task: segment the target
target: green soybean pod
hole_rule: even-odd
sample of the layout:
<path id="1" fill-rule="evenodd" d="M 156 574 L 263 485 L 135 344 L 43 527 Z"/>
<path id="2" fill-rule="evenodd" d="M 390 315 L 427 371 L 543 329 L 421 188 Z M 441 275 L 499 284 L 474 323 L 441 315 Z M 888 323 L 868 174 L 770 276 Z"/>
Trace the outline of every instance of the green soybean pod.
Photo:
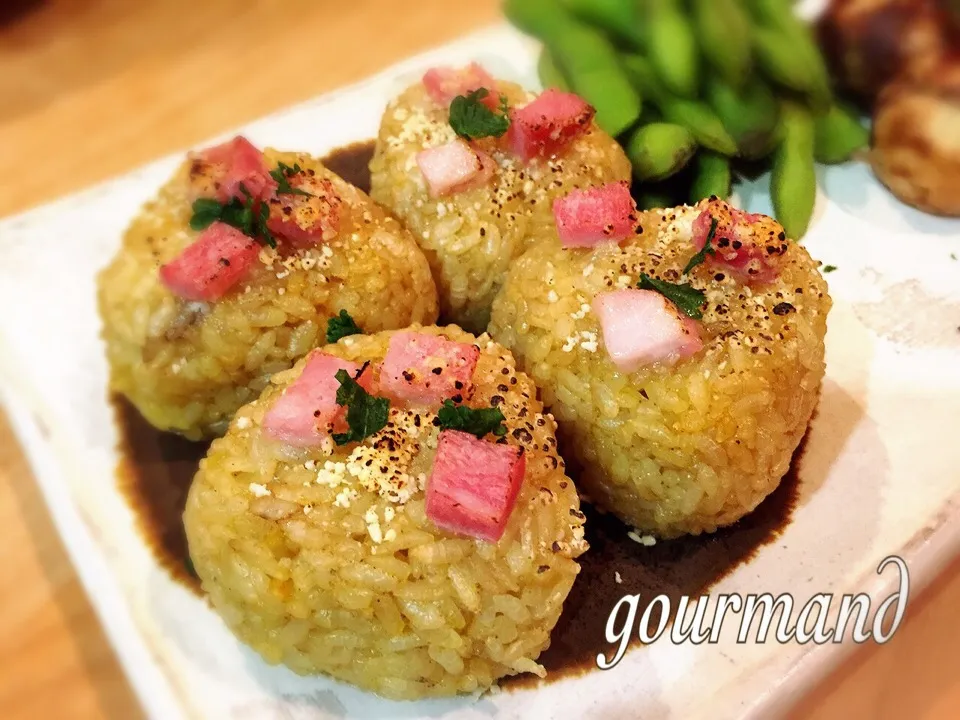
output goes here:
<path id="1" fill-rule="evenodd" d="M 786 48 L 807 68 L 807 87 L 799 89 L 806 93 L 815 107 L 825 109 L 832 99 L 830 73 L 810 26 L 797 16 L 789 0 L 748 0 L 747 4 L 758 26 L 780 33 Z"/>
<path id="2" fill-rule="evenodd" d="M 648 55 L 659 77 L 669 90 L 680 96 L 693 98 L 697 93 L 699 82 L 699 56 L 696 38 L 690 18 L 675 0 L 649 0 L 646 34 Z"/>
<path id="3" fill-rule="evenodd" d="M 659 79 L 650 61 L 644 56 L 633 53 L 625 53 L 620 56 L 621 63 L 629 79 L 645 98 L 649 98 L 658 101 L 668 92 Z"/>
<path id="4" fill-rule="evenodd" d="M 694 174 L 689 197 L 691 204 L 712 196 L 716 196 L 722 199 L 729 197 L 731 185 L 731 171 L 729 159 L 724 155 L 707 150 L 701 150 L 694 159 Z"/>
<path id="5" fill-rule="evenodd" d="M 696 151 L 696 143 L 692 135 L 685 127 L 671 123 L 655 122 L 640 127 L 630 135 L 625 147 L 626 152 L 633 166 L 634 176 L 641 181 L 658 180 L 671 176 L 683 168 Z"/>
<path id="6" fill-rule="evenodd" d="M 740 155 L 748 159 L 758 159 L 767 155 L 775 145 L 779 108 L 776 98 L 767 85 L 760 78 L 751 78 L 739 91 L 717 77 L 708 78 L 706 86 L 706 99 L 737 144 Z"/>
<path id="7" fill-rule="evenodd" d="M 562 4 L 568 8 L 576 17 L 603 30 L 620 43 L 632 48 L 643 48 L 644 38 L 639 4 L 634 0 L 562 0 Z"/>
<path id="8" fill-rule="evenodd" d="M 750 44 L 750 20 L 738 0 L 692 0 L 692 13 L 701 51 L 710 66 L 729 84 L 738 88 L 743 84 L 751 69 L 752 55 Z"/>
<path id="9" fill-rule="evenodd" d="M 550 88 L 554 88 L 566 91 L 570 89 L 569 84 L 548 48 L 545 45 L 541 50 L 537 65 L 538 77 L 544 89 Z"/>
<path id="10" fill-rule="evenodd" d="M 765 26 L 755 26 L 753 30 L 753 45 L 759 67 L 768 78 L 786 88 L 802 94 L 812 93 L 817 83 L 814 74 L 802 54 L 797 52 L 788 35 L 777 28 Z"/>
<path id="11" fill-rule="evenodd" d="M 771 181 L 771 194 L 776 218 L 783 226 L 788 236 L 799 240 L 805 233 L 811 220 L 816 200 L 816 179 L 814 163 L 814 123 L 809 111 L 795 102 L 785 101 L 781 105 L 780 118 L 780 143 L 774 153 Z"/>
<path id="12" fill-rule="evenodd" d="M 869 131 L 864 127 L 855 111 L 838 104 L 832 104 L 826 113 L 818 115 L 814 120 L 815 138 L 815 157 L 818 162 L 829 164 L 835 164 L 847 161 L 853 153 L 869 145 Z"/>
<path id="13" fill-rule="evenodd" d="M 610 134 L 616 136 L 634 124 L 641 112 L 642 100 L 619 63 L 617 52 L 608 39 L 600 32 L 577 21 L 562 7 L 549 0 L 505 0 L 504 11 L 510 21 L 520 29 L 542 40 L 564 72 L 572 91 L 581 96 L 596 109 L 596 120 L 599 126 Z"/>
<path id="14" fill-rule="evenodd" d="M 692 134 L 699 145 L 725 155 L 731 156 L 737 154 L 738 148 L 736 141 L 728 132 L 720 119 L 707 104 L 699 101 L 671 97 L 661 102 L 661 108 L 664 116 L 668 121 L 685 126 Z"/>
<path id="15" fill-rule="evenodd" d="M 628 75 L 640 92 L 661 110 L 663 117 L 670 122 L 685 126 L 693 135 L 698 144 L 724 154 L 732 155 L 737 153 L 737 142 L 727 131 L 722 121 L 708 105 L 700 101 L 679 97 L 668 91 L 658 79 L 650 62 L 643 55 L 627 54 L 620 59 Z"/>

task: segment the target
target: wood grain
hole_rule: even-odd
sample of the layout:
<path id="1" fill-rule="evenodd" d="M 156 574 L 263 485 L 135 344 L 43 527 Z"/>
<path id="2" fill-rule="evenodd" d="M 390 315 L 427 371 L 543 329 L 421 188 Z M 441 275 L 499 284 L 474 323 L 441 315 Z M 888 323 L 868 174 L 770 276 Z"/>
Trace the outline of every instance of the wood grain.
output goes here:
<path id="1" fill-rule="evenodd" d="M 497 19 L 497 1 L 397 0 L 288 0 L 283 3 L 228 0 L 99 0 L 5 1 L 0 7 L 0 175 L 6 179 L 0 198 L 0 216 L 16 212 L 103 179 L 248 120 L 366 76 L 402 58 Z M 0 718 L 136 718 L 141 713 L 55 533 L 30 471 L 4 417 L 0 413 L 0 525 L 3 529 L 0 605 Z M 795 718 L 952 718 L 960 716 L 960 682 L 956 674 L 955 648 L 960 646 L 960 562 L 921 599 L 912 601 L 903 629 L 886 647 L 867 646 L 796 708 Z"/>

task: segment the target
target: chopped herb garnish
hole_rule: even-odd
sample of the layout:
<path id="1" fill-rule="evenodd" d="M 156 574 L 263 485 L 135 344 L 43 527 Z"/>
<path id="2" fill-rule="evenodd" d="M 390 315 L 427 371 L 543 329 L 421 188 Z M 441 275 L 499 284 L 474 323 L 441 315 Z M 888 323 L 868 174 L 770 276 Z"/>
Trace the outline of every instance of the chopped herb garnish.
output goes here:
<path id="1" fill-rule="evenodd" d="M 188 575 L 193 578 L 198 578 L 198 576 L 194 564 L 192 560 L 188 555 L 184 559 L 184 567 Z"/>
<path id="2" fill-rule="evenodd" d="M 310 196 L 312 194 L 301 189 L 292 187 L 289 182 L 289 178 L 302 172 L 302 168 L 296 163 L 291 167 L 282 162 L 278 162 L 278 167 L 270 172 L 271 177 L 276 181 L 278 185 L 277 192 L 281 194 L 288 194 L 297 195 Z"/>
<path id="3" fill-rule="evenodd" d="M 957 257 L 955 253 L 950 253 L 950 259 L 956 261 L 957 259 Z"/>
<path id="4" fill-rule="evenodd" d="M 479 438 L 489 433 L 499 437 L 506 434 L 507 428 L 502 424 L 505 418 L 500 409 L 496 407 L 477 409 L 462 405 L 456 405 L 450 400 L 445 400 L 437 415 L 440 429 L 458 430 L 472 434 Z"/>
<path id="5" fill-rule="evenodd" d="M 486 88 L 480 88 L 470 92 L 465 96 L 456 96 L 450 104 L 449 121 L 451 126 L 457 135 L 468 140 L 472 140 L 488 137 L 500 137 L 508 130 L 510 123 L 506 98 L 500 95 L 500 113 L 495 112 L 481 101 L 490 94 Z"/>
<path id="6" fill-rule="evenodd" d="M 837 266 L 831 265 L 826 265 L 822 268 L 824 273 L 829 273 L 834 271 L 838 269 Z"/>
<path id="7" fill-rule="evenodd" d="M 193 214 L 190 221 L 191 228 L 197 231 L 201 231 L 220 218 L 222 213 L 223 207 L 217 200 L 210 198 L 199 198 L 192 204 Z"/>
<path id="8" fill-rule="evenodd" d="M 693 256 L 683 270 L 683 274 L 688 274 L 692 269 L 706 261 L 707 255 L 711 255 L 715 254 L 715 249 L 711 247 L 711 243 L 715 235 L 718 224 L 717 218 L 711 218 L 711 225 L 703 247 L 698 253 Z"/>
<path id="9" fill-rule="evenodd" d="M 333 343 L 344 337 L 359 334 L 363 334 L 363 330 L 358 326 L 346 310 L 341 309 L 338 316 L 333 316 L 328 320 L 326 332 L 326 342 Z"/>
<path id="10" fill-rule="evenodd" d="M 679 308 L 686 315 L 697 320 L 702 319 L 702 306 L 706 301 L 705 293 L 695 288 L 690 283 L 676 284 L 641 274 L 638 286 L 642 289 L 654 290 L 662 294 Z"/>
<path id="11" fill-rule="evenodd" d="M 272 248 L 276 248 L 276 241 L 267 226 L 269 215 L 269 209 L 266 203 L 260 203 L 255 215 L 256 201 L 242 183 L 239 188 L 245 197 L 244 201 L 235 197 L 225 204 L 211 198 L 199 198 L 192 204 L 193 214 L 189 223 L 191 228 L 197 231 L 203 230 L 215 221 L 219 221 L 237 228 L 246 235 L 262 242 Z"/>
<path id="12" fill-rule="evenodd" d="M 333 438 L 337 445 L 344 445 L 351 442 L 358 442 L 382 429 L 387 424 L 390 404 L 388 399 L 371 396 L 345 369 L 339 369 L 335 376 L 340 384 L 336 394 L 336 404 L 347 408 L 346 419 L 349 428 L 349 432 L 333 434 Z M 369 363 L 365 363 L 357 374 L 357 379 L 365 371 Z"/>

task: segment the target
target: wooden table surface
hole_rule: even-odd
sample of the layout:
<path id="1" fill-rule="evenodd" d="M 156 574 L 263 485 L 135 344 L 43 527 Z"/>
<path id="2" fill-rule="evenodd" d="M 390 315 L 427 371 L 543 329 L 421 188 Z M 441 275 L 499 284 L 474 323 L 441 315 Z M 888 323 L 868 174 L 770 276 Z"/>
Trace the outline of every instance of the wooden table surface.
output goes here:
<path id="1" fill-rule="evenodd" d="M 282 3 L 229 0 L 49 0 L 45 2 L 3 0 L 0 13 L 0 216 L 8 215 L 121 172 L 243 122 L 364 77 L 408 55 L 453 38 L 498 18 L 497 0 L 452 3 L 447 0 L 351 0 L 288 0 Z M 142 715 L 73 571 L 7 421 L 0 412 L 0 526 L 4 531 L 0 574 L 0 718 L 134 718 Z M 960 647 L 960 562 L 909 605 L 904 626 L 888 645 L 861 647 L 843 667 L 797 706 L 795 717 L 852 718 L 960 718 L 960 683 L 955 648 Z"/>

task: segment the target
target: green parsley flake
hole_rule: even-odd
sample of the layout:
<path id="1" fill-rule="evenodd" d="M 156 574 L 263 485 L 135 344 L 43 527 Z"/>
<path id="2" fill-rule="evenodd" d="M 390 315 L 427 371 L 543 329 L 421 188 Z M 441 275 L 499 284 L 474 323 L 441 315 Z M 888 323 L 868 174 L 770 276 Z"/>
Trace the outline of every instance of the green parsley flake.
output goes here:
<path id="1" fill-rule="evenodd" d="M 211 198 L 199 198 L 192 204 L 193 214 L 190 221 L 190 227 L 197 231 L 201 231 L 217 220 L 220 219 L 223 207 L 219 202 Z"/>
<path id="2" fill-rule="evenodd" d="M 501 137 L 508 130 L 510 123 L 506 98 L 500 95 L 500 113 L 495 112 L 481 101 L 490 94 L 486 88 L 481 88 L 470 92 L 465 96 L 456 96 L 451 103 L 449 114 L 449 123 L 457 135 L 467 140 L 474 140 L 486 137 Z"/>
<path id="3" fill-rule="evenodd" d="M 690 260 L 683 270 L 683 274 L 687 274 L 697 266 L 705 262 L 707 255 L 711 255 L 715 254 L 715 249 L 711 247 L 711 243 L 715 235 L 718 224 L 717 218 L 711 218 L 711 226 L 702 249 L 696 254 Z"/>
<path id="4" fill-rule="evenodd" d="M 837 266 L 831 265 L 825 265 L 823 268 L 823 273 L 829 273 L 834 271 L 838 269 Z"/>
<path id="5" fill-rule="evenodd" d="M 444 402 L 437 415 L 440 429 L 458 430 L 472 434 L 479 438 L 489 433 L 499 437 L 506 434 L 507 428 L 502 424 L 505 418 L 500 409 L 495 407 L 476 409 L 461 405 L 456 405 L 449 399 Z"/>
<path id="6" fill-rule="evenodd" d="M 240 184 L 240 189 L 245 197 L 244 201 L 235 197 L 225 204 L 211 198 L 198 198 L 192 205 L 193 214 L 189 222 L 191 228 L 196 231 L 202 231 L 214 222 L 219 221 L 237 228 L 246 235 L 274 248 L 278 244 L 268 228 L 269 209 L 266 203 L 257 203 L 244 185 Z"/>
<path id="7" fill-rule="evenodd" d="M 659 292 L 676 305 L 683 313 L 692 318 L 698 320 L 702 319 L 703 314 L 701 309 L 706 300 L 705 293 L 695 288 L 690 283 L 676 284 L 641 274 L 638 288 L 643 289 L 654 290 Z"/>
<path id="8" fill-rule="evenodd" d="M 326 341 L 329 343 L 334 343 L 344 337 L 360 334 L 363 334 L 363 330 L 358 326 L 346 310 L 341 309 L 338 316 L 331 317 L 328 321 L 326 332 Z"/>
<path id="9" fill-rule="evenodd" d="M 289 178 L 302 172 L 302 168 L 296 163 L 291 167 L 282 162 L 278 162 L 278 167 L 269 173 L 278 184 L 277 193 L 282 194 L 301 195 L 311 197 L 311 193 L 305 191 L 291 186 L 289 182 Z"/>
<path id="10" fill-rule="evenodd" d="M 387 425 L 390 404 L 388 399 L 371 396 L 345 369 L 339 369 L 335 376 L 340 384 L 336 394 L 336 404 L 347 408 L 346 419 L 349 428 L 349 432 L 333 434 L 333 438 L 337 445 L 343 445 L 353 442 L 358 442 L 376 433 Z M 358 378 L 366 369 L 369 363 L 365 363 L 357 375 Z"/>

